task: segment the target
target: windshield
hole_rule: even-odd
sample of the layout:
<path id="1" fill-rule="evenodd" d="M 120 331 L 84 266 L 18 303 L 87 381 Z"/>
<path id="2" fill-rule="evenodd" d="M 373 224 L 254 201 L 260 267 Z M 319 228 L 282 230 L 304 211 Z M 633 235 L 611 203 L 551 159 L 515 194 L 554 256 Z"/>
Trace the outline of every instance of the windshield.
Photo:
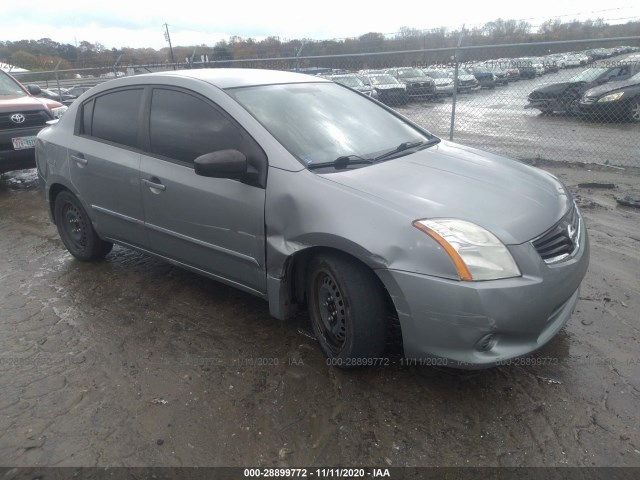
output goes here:
<path id="1" fill-rule="evenodd" d="M 609 69 L 606 68 L 590 68 L 570 78 L 568 82 L 592 82 Z"/>
<path id="2" fill-rule="evenodd" d="M 0 95 L 25 95 L 25 91 L 20 87 L 20 85 L 9 76 L 3 73 L 0 73 Z"/>
<path id="3" fill-rule="evenodd" d="M 403 69 L 397 70 L 398 76 L 398 77 L 403 78 L 410 78 L 421 77 L 425 75 L 418 69 L 410 68 L 412 69 Z"/>
<path id="4" fill-rule="evenodd" d="M 386 74 L 373 74 L 368 76 L 370 80 L 373 85 L 380 85 L 395 84 L 399 83 L 395 78 L 390 75 Z"/>
<path id="5" fill-rule="evenodd" d="M 334 81 L 348 87 L 355 88 L 359 88 L 364 86 L 364 84 L 358 77 L 352 76 L 342 76 L 338 77 L 329 77 Z"/>
<path id="6" fill-rule="evenodd" d="M 304 83 L 245 87 L 226 90 L 233 97 L 263 125 L 290 153 L 307 166 L 333 162 L 340 157 L 352 155 L 364 158 L 372 158 L 404 142 L 428 141 L 434 138 L 418 130 L 374 102 L 352 91 L 334 83 Z"/>

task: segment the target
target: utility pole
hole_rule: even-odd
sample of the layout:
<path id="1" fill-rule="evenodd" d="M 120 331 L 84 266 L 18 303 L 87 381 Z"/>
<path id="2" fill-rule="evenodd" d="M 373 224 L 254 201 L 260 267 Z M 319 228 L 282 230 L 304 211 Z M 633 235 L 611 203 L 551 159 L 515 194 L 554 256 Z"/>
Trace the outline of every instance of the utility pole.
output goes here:
<path id="1" fill-rule="evenodd" d="M 174 56 L 171 41 L 167 23 L 166 22 L 163 26 L 165 27 L 165 32 L 164 37 L 165 35 L 165 39 L 169 44 L 170 52 L 171 64 L 175 64 Z"/>

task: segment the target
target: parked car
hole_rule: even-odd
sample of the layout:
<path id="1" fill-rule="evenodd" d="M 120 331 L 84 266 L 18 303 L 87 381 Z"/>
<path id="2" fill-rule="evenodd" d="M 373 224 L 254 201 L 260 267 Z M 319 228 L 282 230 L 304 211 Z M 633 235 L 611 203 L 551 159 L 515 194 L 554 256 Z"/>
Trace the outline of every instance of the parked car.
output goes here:
<path id="1" fill-rule="evenodd" d="M 435 91 L 437 95 L 448 96 L 453 95 L 454 89 L 454 83 L 453 79 L 449 77 L 447 73 L 441 70 L 430 69 L 422 70 L 424 74 L 433 80 L 435 85 Z"/>
<path id="2" fill-rule="evenodd" d="M 478 82 L 481 88 L 495 89 L 496 85 L 495 76 L 491 71 L 484 67 L 480 66 L 473 66 L 463 70 L 468 73 L 474 76 Z"/>
<path id="3" fill-rule="evenodd" d="M 572 77 L 568 81 L 544 85 L 532 91 L 528 97 L 528 103 L 524 108 L 535 108 L 546 114 L 556 111 L 564 111 L 570 113 L 578 113 L 580 97 L 589 89 L 607 82 L 616 82 L 626 80 L 640 71 L 640 64 L 630 63 L 610 68 L 598 67 L 589 68 Z"/>
<path id="4" fill-rule="evenodd" d="M 33 96 L 40 94 L 40 88 L 35 85 L 24 87 L 10 75 L 0 69 L 0 173 L 21 169 L 32 168 L 36 165 L 34 151 L 36 140 L 36 134 L 46 126 L 47 121 L 53 120 L 64 113 L 66 107 L 55 101 L 39 99 Z"/>
<path id="5" fill-rule="evenodd" d="M 457 88 L 458 92 L 467 92 L 476 91 L 481 88 L 479 83 L 475 76 L 467 72 L 462 69 L 458 69 L 458 79 Z M 455 79 L 455 69 L 447 69 L 446 71 L 449 77 L 453 80 Z"/>
<path id="6" fill-rule="evenodd" d="M 37 96 L 39 97 L 57 101 L 58 102 L 63 103 L 68 100 L 72 100 L 73 98 L 72 96 L 65 93 L 64 91 L 60 93 L 54 91 L 49 89 L 40 87 L 40 92 Z"/>
<path id="7" fill-rule="evenodd" d="M 640 123 L 640 72 L 634 76 L 625 81 L 613 82 L 592 88 L 586 91 L 580 100 L 579 107 L 580 113 L 584 114 L 598 120 L 603 121 L 618 119 L 624 119 L 636 123 Z"/>
<path id="8" fill-rule="evenodd" d="M 376 71 L 374 72 L 362 72 L 361 76 L 363 77 L 364 81 L 374 88 L 378 95 L 378 99 L 385 104 L 392 106 L 397 106 L 406 104 L 408 101 L 407 89 L 406 85 L 402 83 L 392 76 L 383 72 Z"/>
<path id="9" fill-rule="evenodd" d="M 288 72 L 242 69 L 196 69 L 119 78 L 101 85 L 79 98 L 57 124 L 39 133 L 37 147 L 38 172 L 44 183 L 49 210 L 67 250 L 80 261 L 99 260 L 117 243 L 157 257 L 265 299 L 273 316 L 284 320 L 306 305 L 314 333 L 330 364 L 345 368 L 369 364 L 384 353 L 390 325 L 399 323 L 405 357 L 438 359 L 445 365 L 467 368 L 487 367 L 532 352 L 548 342 L 568 320 L 579 298 L 579 288 L 589 262 L 589 245 L 583 220 L 570 192 L 555 176 L 515 161 L 442 140 L 380 103 L 329 80 Z"/>
<path id="10" fill-rule="evenodd" d="M 93 87 L 89 86 L 74 86 L 70 88 L 65 92 L 65 93 L 75 99 Z"/>
<path id="11" fill-rule="evenodd" d="M 416 68 L 406 67 L 404 68 L 394 68 L 385 70 L 386 73 L 392 76 L 402 83 L 406 85 L 406 91 L 409 98 L 423 98 L 434 97 L 436 94 L 436 87 L 433 79 L 425 75 L 422 70 Z"/>
<path id="12" fill-rule="evenodd" d="M 342 75 L 330 75 L 325 77 L 335 82 L 353 89 L 360 92 L 373 98 L 378 99 L 378 93 L 373 86 L 369 84 L 365 84 L 362 78 L 357 75 L 353 74 L 344 74 Z"/>
<path id="13" fill-rule="evenodd" d="M 485 69 L 493 74 L 494 76 L 495 85 L 507 85 L 509 82 L 509 77 L 506 71 L 500 68 L 493 66 L 484 66 Z"/>
<path id="14" fill-rule="evenodd" d="M 584 57 L 577 55 L 573 55 L 569 54 L 571 55 L 566 55 L 564 58 L 564 64 L 565 68 L 569 68 L 578 67 L 587 63 L 587 61 Z"/>
<path id="15" fill-rule="evenodd" d="M 536 69 L 533 65 L 533 62 L 529 59 L 523 58 L 521 59 L 513 59 L 510 64 L 510 68 L 517 68 L 519 72 L 519 78 L 524 79 L 529 79 L 534 78 L 538 75 Z"/>

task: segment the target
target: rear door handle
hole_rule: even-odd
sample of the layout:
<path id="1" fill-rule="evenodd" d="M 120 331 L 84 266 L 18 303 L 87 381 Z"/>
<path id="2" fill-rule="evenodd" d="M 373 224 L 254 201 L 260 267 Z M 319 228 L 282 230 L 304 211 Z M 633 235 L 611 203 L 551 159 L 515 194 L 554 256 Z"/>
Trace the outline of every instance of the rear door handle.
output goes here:
<path id="1" fill-rule="evenodd" d="M 142 179 L 142 183 L 149 187 L 149 188 L 153 190 L 164 191 L 166 190 L 166 186 L 161 183 L 159 179 L 153 177 L 150 179 Z"/>
<path id="2" fill-rule="evenodd" d="M 78 165 L 79 166 L 83 167 L 87 165 L 88 164 L 88 160 L 86 158 L 85 159 L 83 154 L 79 153 L 71 155 L 72 160 L 74 160 Z"/>

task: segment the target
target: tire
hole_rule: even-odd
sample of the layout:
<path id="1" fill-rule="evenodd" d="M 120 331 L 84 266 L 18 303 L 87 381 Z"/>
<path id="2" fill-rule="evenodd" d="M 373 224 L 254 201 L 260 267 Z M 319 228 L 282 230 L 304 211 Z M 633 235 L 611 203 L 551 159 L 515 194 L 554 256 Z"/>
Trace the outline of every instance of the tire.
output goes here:
<path id="1" fill-rule="evenodd" d="M 62 191 L 56 197 L 54 207 L 54 219 L 60 236 L 67 250 L 77 259 L 83 261 L 92 261 L 102 259 L 111 251 L 113 244 L 102 240 L 96 233 L 86 212 L 77 197 L 68 191 Z"/>
<path id="2" fill-rule="evenodd" d="M 640 97 L 635 97 L 630 103 L 628 109 L 628 120 L 635 123 L 640 123 Z"/>
<path id="3" fill-rule="evenodd" d="M 565 106 L 565 110 L 567 114 L 572 115 L 579 113 L 579 101 L 580 97 L 578 96 L 576 97 L 570 97 L 563 100 L 563 102 Z"/>
<path id="4" fill-rule="evenodd" d="M 306 288 L 309 313 L 313 331 L 331 365 L 341 368 L 350 368 L 367 365 L 367 359 L 380 357 L 385 348 L 387 334 L 388 308 L 383 289 L 372 272 L 349 256 L 337 253 L 329 253 L 315 256 L 309 263 Z"/>

